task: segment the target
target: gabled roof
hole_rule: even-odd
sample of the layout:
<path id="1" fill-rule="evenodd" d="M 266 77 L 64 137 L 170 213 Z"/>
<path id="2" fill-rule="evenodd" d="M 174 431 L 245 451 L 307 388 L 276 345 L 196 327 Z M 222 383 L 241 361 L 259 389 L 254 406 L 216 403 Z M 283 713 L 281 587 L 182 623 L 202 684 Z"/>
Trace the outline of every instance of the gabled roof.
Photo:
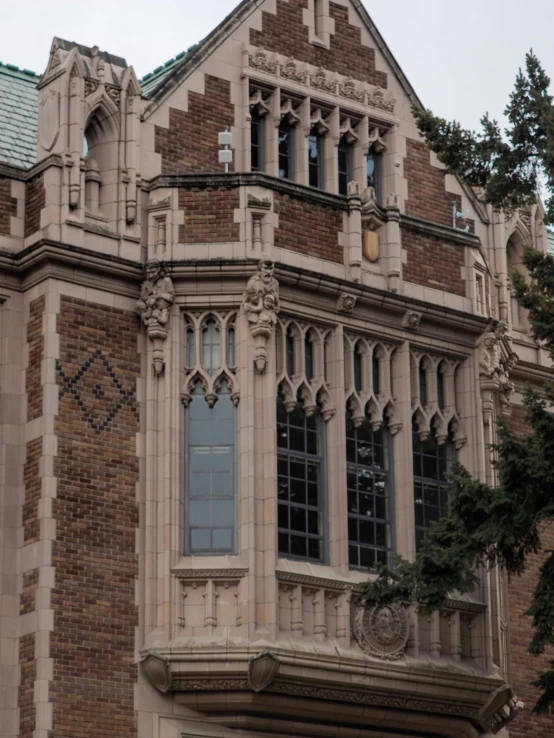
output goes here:
<path id="1" fill-rule="evenodd" d="M 190 49 L 183 55 L 179 55 L 168 62 L 169 68 L 163 73 L 165 66 L 157 69 L 152 74 L 160 73 L 155 79 L 142 78 L 148 85 L 148 93 L 143 86 L 143 94 L 153 101 L 143 114 L 146 119 L 159 106 L 163 99 L 167 96 L 211 53 L 227 38 L 238 25 L 245 21 L 265 0 L 242 0 L 232 12 L 210 33 L 198 44 Z M 361 0 L 350 0 L 375 40 L 376 45 L 392 68 L 404 91 L 409 98 L 411 102 L 422 106 L 422 104 L 378 30 L 371 19 Z"/>
<path id="2" fill-rule="evenodd" d="M 38 105 L 38 93 L 37 86 L 40 80 L 40 76 L 26 69 L 20 70 L 17 66 L 0 63 L 0 162 L 25 168 L 32 166 L 36 160 Z"/>
<path id="3" fill-rule="evenodd" d="M 150 73 L 146 74 L 140 81 L 141 88 L 143 96 L 147 97 L 159 87 L 167 76 L 178 66 L 185 56 L 191 53 L 199 44 L 195 44 L 185 51 L 181 52 L 174 57 L 155 69 Z"/>

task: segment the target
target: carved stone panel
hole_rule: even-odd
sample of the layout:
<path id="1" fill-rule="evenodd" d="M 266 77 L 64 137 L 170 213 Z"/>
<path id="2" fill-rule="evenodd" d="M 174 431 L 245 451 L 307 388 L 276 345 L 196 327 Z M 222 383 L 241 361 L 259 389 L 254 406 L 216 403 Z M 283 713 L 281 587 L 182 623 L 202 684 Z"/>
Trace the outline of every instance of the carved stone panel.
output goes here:
<path id="1" fill-rule="evenodd" d="M 402 658 L 408 640 L 409 630 L 408 615 L 405 607 L 401 604 L 396 603 L 391 605 L 368 607 L 360 604 L 355 612 L 353 624 L 353 634 L 361 649 L 367 655 L 386 660 L 397 660 Z"/>

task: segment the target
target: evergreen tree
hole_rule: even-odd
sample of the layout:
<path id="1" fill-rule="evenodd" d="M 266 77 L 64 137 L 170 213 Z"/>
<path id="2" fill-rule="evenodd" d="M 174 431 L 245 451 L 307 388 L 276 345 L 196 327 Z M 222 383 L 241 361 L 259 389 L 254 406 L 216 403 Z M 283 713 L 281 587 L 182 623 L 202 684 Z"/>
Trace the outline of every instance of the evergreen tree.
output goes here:
<path id="1" fill-rule="evenodd" d="M 500 422 L 496 447 L 498 486 L 494 488 L 472 478 L 465 468 L 456 463 L 449 478 L 450 507 L 448 516 L 431 525 L 413 563 L 400 559 L 394 569 L 382 568 L 376 581 L 366 583 L 364 596 L 368 604 L 384 604 L 396 601 L 418 601 L 430 612 L 444 606 L 450 592 L 470 592 L 476 586 L 478 566 L 502 566 L 511 577 L 523 573 L 529 554 L 541 551 L 540 531 L 542 527 L 554 521 L 554 412 L 554 383 L 543 388 L 540 397 L 528 388 L 524 401 L 532 434 L 519 437 Z M 493 208 L 510 212 L 535 202 L 540 183 L 546 188 L 547 221 L 554 222 L 554 102 L 548 91 L 550 81 L 532 52 L 526 56 L 526 72 L 519 72 L 506 112 L 508 126 L 503 135 L 498 123 L 483 116 L 481 134 L 465 130 L 456 122 L 448 122 L 423 109 L 413 109 L 418 127 L 449 172 L 458 174 L 469 186 L 478 188 Z M 527 283 L 521 274 L 514 273 L 513 280 L 520 303 L 527 309 L 534 336 L 549 352 L 554 362 L 554 258 L 527 247 L 523 260 L 530 278 Z M 527 650 L 533 654 L 542 654 L 548 646 L 554 646 L 554 551 L 546 551 L 529 612 L 535 632 Z M 533 682 L 542 692 L 534 711 L 545 713 L 554 703 L 554 663 Z"/>

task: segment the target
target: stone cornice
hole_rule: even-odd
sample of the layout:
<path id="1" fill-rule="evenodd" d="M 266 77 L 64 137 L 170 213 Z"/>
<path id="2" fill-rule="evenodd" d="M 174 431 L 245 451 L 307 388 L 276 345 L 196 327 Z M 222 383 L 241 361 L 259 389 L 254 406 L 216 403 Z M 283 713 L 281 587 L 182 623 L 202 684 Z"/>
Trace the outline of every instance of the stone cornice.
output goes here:
<path id="1" fill-rule="evenodd" d="M 0 162 L 0 176 L 4 176 L 21 181 L 25 182 L 31 179 L 35 176 L 51 166 L 62 167 L 63 165 L 62 158 L 57 155 L 51 155 L 31 167 L 26 169 Z"/>
<path id="2" fill-rule="evenodd" d="M 237 580 L 247 575 L 249 570 L 246 568 L 220 569 L 177 569 L 172 569 L 172 574 L 178 579 L 186 581 L 203 581 L 209 579 L 219 581 L 226 581 Z"/>
<path id="3" fill-rule="evenodd" d="M 143 184 L 143 190 L 150 191 L 160 188 L 184 188 L 188 189 L 199 188 L 237 188 L 243 186 L 253 186 L 262 187 L 316 204 L 343 210 L 347 210 L 347 201 L 345 196 L 329 193 L 322 190 L 259 172 L 245 173 L 234 173 L 160 175 Z"/>
<path id="4" fill-rule="evenodd" d="M 431 236 L 438 239 L 456 243 L 463 246 L 468 246 L 476 248 L 480 248 L 481 242 L 478 236 L 449 227 L 433 223 L 433 222 L 418 218 L 413 216 L 401 215 L 400 220 L 401 228 L 425 235 Z"/>

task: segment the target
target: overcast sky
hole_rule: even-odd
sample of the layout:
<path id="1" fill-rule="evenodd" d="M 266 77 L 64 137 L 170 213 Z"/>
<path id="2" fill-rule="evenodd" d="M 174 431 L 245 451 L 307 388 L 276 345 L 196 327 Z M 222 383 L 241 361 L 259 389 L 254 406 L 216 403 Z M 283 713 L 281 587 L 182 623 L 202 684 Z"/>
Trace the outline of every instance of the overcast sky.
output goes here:
<path id="1" fill-rule="evenodd" d="M 501 117 L 519 67 L 523 65 L 526 51 L 533 48 L 549 75 L 554 78 L 554 0 L 463 0 L 453 3 L 442 0 L 364 0 L 367 10 L 424 104 L 439 115 L 460 120 L 465 126 L 476 127 L 482 112 L 489 111 L 493 117 Z M 97 0 L 85 3 L 74 0 L 21 0 L 9 4 L 2 14 L 0 52 L 0 61 L 41 73 L 45 68 L 52 39 L 54 35 L 123 56 L 140 77 L 201 39 L 237 5 L 238 0 Z"/>

